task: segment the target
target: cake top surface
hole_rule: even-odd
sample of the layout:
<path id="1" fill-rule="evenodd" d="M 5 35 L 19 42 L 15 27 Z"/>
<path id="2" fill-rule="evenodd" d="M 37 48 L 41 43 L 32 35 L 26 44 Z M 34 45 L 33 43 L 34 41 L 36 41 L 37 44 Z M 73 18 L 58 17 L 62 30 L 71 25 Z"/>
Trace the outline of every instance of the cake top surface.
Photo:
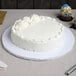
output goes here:
<path id="1" fill-rule="evenodd" d="M 57 39 L 60 35 L 63 30 L 63 25 L 53 18 L 45 16 L 32 15 L 31 17 L 24 17 L 23 19 L 17 20 L 12 28 L 12 31 L 16 34 L 18 34 L 16 35 L 21 37 L 21 38 L 26 40 L 27 39 L 28 40 L 42 42 L 48 42 L 46 41 Z"/>

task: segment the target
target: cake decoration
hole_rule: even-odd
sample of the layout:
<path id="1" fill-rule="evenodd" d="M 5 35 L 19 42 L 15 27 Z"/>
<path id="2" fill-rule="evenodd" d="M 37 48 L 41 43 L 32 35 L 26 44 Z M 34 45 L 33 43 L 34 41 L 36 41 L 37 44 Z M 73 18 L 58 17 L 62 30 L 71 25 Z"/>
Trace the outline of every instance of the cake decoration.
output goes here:
<path id="1" fill-rule="evenodd" d="M 76 15 L 74 18 L 74 24 L 76 24 Z"/>
<path id="2" fill-rule="evenodd" d="M 63 4 L 61 8 L 59 18 L 63 21 L 71 21 L 73 19 L 72 16 L 72 8 L 67 4 Z"/>
<path id="3" fill-rule="evenodd" d="M 73 19 L 73 22 L 71 28 L 72 28 L 76 29 L 76 15 Z"/>
<path id="4" fill-rule="evenodd" d="M 64 16 L 71 16 L 72 15 L 72 11 L 71 7 L 67 4 L 64 4 L 61 8 L 61 14 Z"/>

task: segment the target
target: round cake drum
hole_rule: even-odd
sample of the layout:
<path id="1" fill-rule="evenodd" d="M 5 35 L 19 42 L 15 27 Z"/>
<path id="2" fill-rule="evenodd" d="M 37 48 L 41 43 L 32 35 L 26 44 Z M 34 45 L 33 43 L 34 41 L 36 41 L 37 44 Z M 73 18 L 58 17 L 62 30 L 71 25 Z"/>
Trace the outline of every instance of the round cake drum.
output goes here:
<path id="1" fill-rule="evenodd" d="M 65 27 L 65 36 L 62 40 L 61 44 L 57 44 L 61 47 L 54 49 L 56 50 L 51 50 L 48 52 L 38 52 L 28 51 L 21 48 L 20 48 L 12 43 L 10 35 L 11 35 L 11 27 L 7 28 L 9 29 L 6 29 L 2 36 L 2 43 L 4 47 L 8 52 L 17 57 L 25 59 L 39 60 L 44 60 L 51 59 L 55 59 L 62 56 L 71 51 L 74 44 L 74 37 L 72 33 L 69 29 Z"/>

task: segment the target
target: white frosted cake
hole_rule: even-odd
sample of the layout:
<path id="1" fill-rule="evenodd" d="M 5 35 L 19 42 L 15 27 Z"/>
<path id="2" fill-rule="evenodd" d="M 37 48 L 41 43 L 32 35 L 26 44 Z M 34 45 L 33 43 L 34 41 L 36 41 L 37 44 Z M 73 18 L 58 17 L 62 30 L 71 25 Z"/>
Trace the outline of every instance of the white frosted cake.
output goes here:
<path id="1" fill-rule="evenodd" d="M 42 52 L 43 50 L 43 52 L 52 50 L 59 47 L 58 46 L 58 45 L 61 41 L 64 36 L 64 26 L 56 20 L 53 18 L 45 16 L 42 16 L 36 15 L 35 14 L 29 17 L 25 17 L 22 19 L 17 20 L 13 26 L 11 30 L 11 39 L 14 44 L 19 47 L 26 50 L 31 51 Z"/>

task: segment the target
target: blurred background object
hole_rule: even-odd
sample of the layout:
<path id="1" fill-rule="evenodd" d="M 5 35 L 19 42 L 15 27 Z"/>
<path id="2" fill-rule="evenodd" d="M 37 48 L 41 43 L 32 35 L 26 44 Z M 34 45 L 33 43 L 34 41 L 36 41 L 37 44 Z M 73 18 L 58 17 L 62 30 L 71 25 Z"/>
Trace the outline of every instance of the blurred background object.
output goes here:
<path id="1" fill-rule="evenodd" d="M 0 11 L 0 26 L 2 24 L 4 19 L 7 12 L 5 11 Z"/>
<path id="2" fill-rule="evenodd" d="M 71 7 L 75 9 L 76 7 L 76 3 L 75 5 L 76 1 L 76 0 L 0 0 L 0 8 L 5 9 L 58 9 L 65 3 L 69 4 Z"/>

